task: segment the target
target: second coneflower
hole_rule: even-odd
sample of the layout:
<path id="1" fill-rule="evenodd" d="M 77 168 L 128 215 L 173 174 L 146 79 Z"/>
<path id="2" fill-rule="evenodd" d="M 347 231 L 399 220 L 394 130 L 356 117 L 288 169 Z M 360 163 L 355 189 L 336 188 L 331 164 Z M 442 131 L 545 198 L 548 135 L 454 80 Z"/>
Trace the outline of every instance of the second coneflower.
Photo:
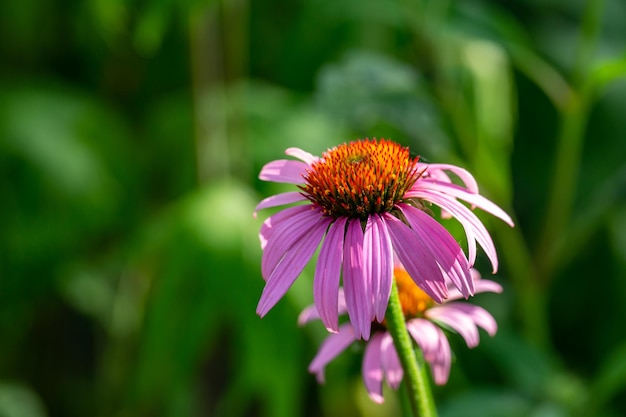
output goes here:
<path id="1" fill-rule="evenodd" d="M 394 270 L 402 312 L 405 318 L 407 330 L 422 352 L 426 361 L 430 365 L 435 384 L 442 385 L 447 382 L 450 372 L 452 357 L 450 346 L 446 335 L 439 326 L 445 326 L 462 337 L 471 349 L 479 344 L 479 328 L 486 330 L 491 337 L 497 332 L 497 323 L 491 314 L 482 307 L 466 302 L 453 302 L 463 296 L 454 288 L 450 288 L 450 298 L 441 305 L 436 305 L 430 297 L 416 286 L 402 265 L 397 264 Z M 382 382 L 385 378 L 391 388 L 397 389 L 404 374 L 392 337 L 384 320 L 383 323 L 372 323 L 372 338 L 365 346 L 362 368 L 363 379 L 370 398 L 377 403 L 383 402 Z M 326 366 L 357 339 L 353 326 L 349 322 L 341 325 L 338 332 L 327 337 L 309 366 L 309 371 L 315 374 L 320 383 L 324 382 L 324 375 Z M 479 278 L 480 274 L 472 269 L 476 287 L 476 293 L 487 292 L 501 293 L 502 287 L 495 282 Z M 304 310 L 299 317 L 300 325 L 320 317 L 315 305 Z M 340 313 L 346 310 L 343 293 L 339 292 Z"/>
<path id="2" fill-rule="evenodd" d="M 512 225 L 510 217 L 501 209 L 480 195 L 474 178 L 464 169 L 451 165 L 421 163 L 410 155 L 408 149 L 388 140 L 361 140 L 337 146 L 325 152 L 321 158 L 296 148 L 287 149 L 286 154 L 299 159 L 273 161 L 264 166 L 259 176 L 262 180 L 297 184 L 301 190 L 275 195 L 262 201 L 255 210 L 298 202 L 308 203 L 287 208 L 268 218 L 261 227 L 260 236 L 263 251 L 262 274 L 266 282 L 256 313 L 263 317 L 288 290 L 322 242 L 314 277 L 314 303 L 322 321 L 328 330 L 338 332 L 338 293 L 342 275 L 347 311 L 357 338 L 369 339 L 372 321 L 382 321 L 386 311 L 392 285 L 394 253 L 398 257 L 416 284 L 439 304 L 449 295 L 445 280 L 451 280 L 465 298 L 474 293 L 474 284 L 470 273 L 476 254 L 476 241 L 482 246 L 496 271 L 497 258 L 493 242 L 483 224 L 461 200 L 486 211 Z M 430 215 L 424 206 L 430 202 L 461 222 L 467 235 L 469 259 L 449 232 Z M 455 184 L 447 173 L 453 173 L 462 184 Z"/>

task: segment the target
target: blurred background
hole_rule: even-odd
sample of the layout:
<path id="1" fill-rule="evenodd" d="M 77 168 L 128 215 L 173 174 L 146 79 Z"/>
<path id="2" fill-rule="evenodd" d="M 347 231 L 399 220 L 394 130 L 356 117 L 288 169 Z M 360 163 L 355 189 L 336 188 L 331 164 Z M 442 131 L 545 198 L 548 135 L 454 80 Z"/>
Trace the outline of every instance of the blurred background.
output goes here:
<path id="1" fill-rule="evenodd" d="M 483 194 L 515 216 L 516 228 L 481 214 L 498 247 L 501 268 L 493 278 L 505 286 L 503 295 L 483 294 L 474 298 L 497 318 L 500 328 L 494 339 L 482 332 L 480 346 L 469 351 L 458 335 L 449 335 L 455 356 L 449 384 L 434 389 L 441 417 L 626 417 L 626 3 L 620 0 L 429 1 L 425 0 L 90 0 L 0 1 L 0 417 L 156 416 L 344 417 L 401 415 L 402 403 L 389 391 L 383 406 L 370 403 L 360 378 L 362 347 L 354 346 L 327 367 L 327 383 L 320 386 L 306 368 L 326 334 L 320 322 L 298 328 L 297 313 L 311 301 L 312 266 L 264 320 L 254 314 L 262 287 L 258 226 L 273 210 L 251 217 L 258 200 L 292 187 L 257 180 L 263 164 L 283 157 L 284 149 L 297 145 L 315 154 L 338 144 L 364 137 L 390 138 L 405 145 L 428 161 L 460 164 L 476 175 Z M 476 265 L 487 278 L 491 269 L 482 252 Z M 443 223 L 462 240 L 458 224 L 450 220 Z"/>

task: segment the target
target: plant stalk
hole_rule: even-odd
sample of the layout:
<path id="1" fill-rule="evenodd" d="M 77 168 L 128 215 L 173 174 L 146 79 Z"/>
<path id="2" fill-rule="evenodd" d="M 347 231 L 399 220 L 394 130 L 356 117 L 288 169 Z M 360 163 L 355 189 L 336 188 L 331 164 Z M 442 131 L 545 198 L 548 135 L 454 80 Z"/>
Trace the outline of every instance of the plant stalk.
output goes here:
<path id="1" fill-rule="evenodd" d="M 392 287 L 388 308 L 386 316 L 387 327 L 393 339 L 394 345 L 397 352 L 404 371 L 404 382 L 408 391 L 409 402 L 415 417 L 437 417 L 437 413 L 433 399 L 428 371 L 422 352 L 418 348 L 416 352 L 407 330 L 396 284 L 394 280 Z"/>

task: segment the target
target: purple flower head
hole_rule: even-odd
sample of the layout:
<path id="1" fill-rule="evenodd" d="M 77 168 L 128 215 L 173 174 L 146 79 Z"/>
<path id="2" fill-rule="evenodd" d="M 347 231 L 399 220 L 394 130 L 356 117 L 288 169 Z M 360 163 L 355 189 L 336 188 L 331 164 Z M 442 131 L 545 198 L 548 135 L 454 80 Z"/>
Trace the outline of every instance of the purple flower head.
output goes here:
<path id="1" fill-rule="evenodd" d="M 398 257 L 418 286 L 439 304 L 450 296 L 446 281 L 450 280 L 466 299 L 476 291 L 469 271 L 476 258 L 476 241 L 482 246 L 496 271 L 497 257 L 491 237 L 479 219 L 461 200 L 486 211 L 512 225 L 512 220 L 504 211 L 478 193 L 476 181 L 466 170 L 452 165 L 424 164 L 410 156 L 408 149 L 385 139 L 356 141 L 330 149 L 320 158 L 296 148 L 287 149 L 286 154 L 300 160 L 277 160 L 264 165 L 259 176 L 262 180 L 296 184 L 300 190 L 271 196 L 260 202 L 255 210 L 294 203 L 306 203 L 287 208 L 268 218 L 261 227 L 262 275 L 266 284 L 257 307 L 257 313 L 262 317 L 283 297 L 322 243 L 314 276 L 314 302 L 322 322 L 329 331 L 338 333 L 338 294 L 342 275 L 347 312 L 357 338 L 369 339 L 372 321 L 382 321 L 386 311 L 392 283 L 394 254 Z M 468 258 L 448 231 L 428 214 L 426 204 L 438 205 L 444 214 L 456 218 L 464 227 L 468 242 Z M 462 185 L 453 183 L 450 173 L 459 179 Z"/>
<path id="2" fill-rule="evenodd" d="M 414 281 L 400 264 L 395 266 L 394 274 L 408 331 L 423 353 L 425 360 L 429 363 L 435 383 L 441 386 L 447 382 L 451 365 L 451 352 L 449 343 L 443 331 L 438 325 L 443 325 L 462 336 L 469 348 L 476 347 L 479 342 L 479 326 L 492 336 L 498 331 L 496 321 L 485 309 L 467 302 L 452 301 L 462 298 L 463 294 L 453 285 L 448 285 L 449 297 L 442 305 L 437 305 L 433 299 L 415 285 Z M 378 403 L 383 403 L 382 386 L 383 378 L 394 390 L 398 387 L 403 377 L 403 371 L 390 334 L 383 319 L 382 323 L 371 323 L 372 331 L 371 338 L 366 342 L 362 366 L 363 381 L 371 399 Z M 318 382 L 323 383 L 325 367 L 344 350 L 358 339 L 353 324 L 347 323 L 340 326 L 338 332 L 327 337 L 309 366 L 309 371 L 317 376 Z M 475 279 L 475 292 L 502 292 L 502 287 L 495 282 L 482 279 L 473 268 L 471 272 Z M 315 306 L 310 306 L 301 313 L 298 321 L 301 325 L 311 320 L 321 318 Z M 342 312 L 346 311 L 343 292 L 339 291 L 339 307 Z"/>

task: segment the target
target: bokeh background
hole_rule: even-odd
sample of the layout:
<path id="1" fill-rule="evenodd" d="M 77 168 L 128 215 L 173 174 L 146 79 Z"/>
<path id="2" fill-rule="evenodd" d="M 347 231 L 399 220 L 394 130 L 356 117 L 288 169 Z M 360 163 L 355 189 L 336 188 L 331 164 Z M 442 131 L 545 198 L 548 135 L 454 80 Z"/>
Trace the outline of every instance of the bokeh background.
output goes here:
<path id="1" fill-rule="evenodd" d="M 484 215 L 502 261 L 495 279 L 505 286 L 503 295 L 483 294 L 475 298 L 498 318 L 500 330 L 494 339 L 481 332 L 481 345 L 469 351 L 458 335 L 449 335 L 456 356 L 449 383 L 434 390 L 441 417 L 626 417 L 626 14 L 626 3 L 620 0 L 429 1 L 425 0 L 4 0 L 0 6 L 0 417 L 168 416 L 335 417 L 402 415 L 402 401 L 391 391 L 382 407 L 368 401 L 360 377 L 362 348 L 356 345 L 328 366 L 326 384 L 320 386 L 306 370 L 326 332 L 318 322 L 299 329 L 296 316 L 311 300 L 311 266 L 264 320 L 254 314 L 262 288 L 258 227 L 272 210 L 251 216 L 259 199 L 292 188 L 258 181 L 259 168 L 295 145 L 314 153 L 356 138 L 388 137 L 409 147 L 427 161 L 459 164 L 474 173 L 484 194 L 515 216 L 515 229 Z M 482 252 L 476 264 L 486 277 L 491 270 Z M 458 225 L 450 220 L 444 224 L 462 240 Z"/>

